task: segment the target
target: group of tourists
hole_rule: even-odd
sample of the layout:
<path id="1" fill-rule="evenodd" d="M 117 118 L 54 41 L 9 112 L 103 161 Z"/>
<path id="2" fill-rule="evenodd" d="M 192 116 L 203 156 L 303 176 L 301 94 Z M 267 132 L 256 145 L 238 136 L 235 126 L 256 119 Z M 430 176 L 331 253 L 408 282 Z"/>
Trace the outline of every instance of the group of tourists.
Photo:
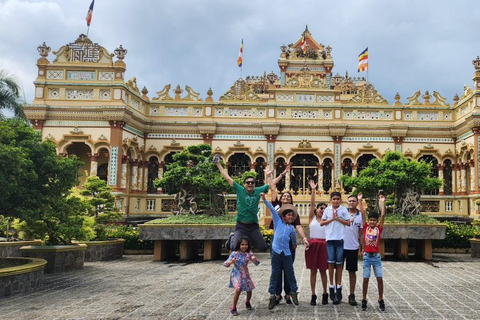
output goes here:
<path id="1" fill-rule="evenodd" d="M 299 305 L 298 288 L 293 266 L 298 232 L 305 246 L 305 255 L 306 267 L 310 269 L 311 305 L 316 305 L 317 299 L 316 287 L 317 271 L 320 273 L 322 285 L 322 304 L 329 304 L 329 298 L 334 305 L 342 302 L 342 274 L 344 263 L 349 275 L 349 288 L 348 303 L 353 306 L 357 305 L 355 294 L 356 273 L 358 269 L 358 260 L 363 259 L 362 311 L 367 309 L 367 291 L 372 266 L 377 279 L 379 296 L 378 301 L 380 310 L 385 311 L 383 296 L 383 272 L 379 247 L 385 216 L 385 196 L 380 196 L 381 217 L 375 212 L 371 212 L 367 215 L 362 204 L 362 194 L 348 196 L 348 208 L 341 206 L 341 193 L 335 192 L 330 193 L 330 205 L 323 203 L 315 204 L 315 198 L 317 185 L 311 180 L 310 185 L 312 191 L 309 217 L 310 239 L 306 237 L 296 208 L 293 204 L 292 195 L 288 192 L 284 193 L 278 198 L 275 185 L 290 171 L 290 165 L 276 178 L 272 180 L 272 170 L 266 165 L 265 172 L 268 184 L 256 188 L 254 178 L 250 177 L 245 178 L 242 186 L 232 179 L 219 161 L 216 161 L 218 169 L 237 195 L 237 213 L 235 229 L 230 244 L 231 255 L 224 263 L 225 267 L 233 266 L 229 284 L 235 290 L 232 307 L 230 311 L 232 315 L 238 315 L 237 304 L 242 291 L 246 292 L 245 306 L 248 311 L 253 309 L 250 302 L 254 285 L 249 273 L 248 267 L 249 261 L 258 266 L 259 261 L 252 251 L 252 247 L 260 251 L 266 251 L 268 247 L 260 231 L 258 223 L 258 207 L 261 198 L 271 213 L 274 232 L 271 242 L 271 273 L 268 291 L 270 295 L 268 308 L 272 309 L 282 301 L 282 283 L 286 303 Z M 271 201 L 265 198 L 270 188 Z"/>

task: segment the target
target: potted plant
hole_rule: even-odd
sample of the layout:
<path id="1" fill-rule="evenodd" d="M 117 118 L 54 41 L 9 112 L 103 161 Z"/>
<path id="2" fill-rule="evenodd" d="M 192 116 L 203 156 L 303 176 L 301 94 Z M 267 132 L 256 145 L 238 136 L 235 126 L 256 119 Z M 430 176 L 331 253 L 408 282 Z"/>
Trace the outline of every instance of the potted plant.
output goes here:
<path id="1" fill-rule="evenodd" d="M 420 199 L 422 190 L 432 190 L 440 187 L 443 182 L 439 179 L 431 176 L 431 164 L 408 160 L 400 152 L 387 152 L 382 160 L 376 159 L 371 160 L 368 167 L 361 171 L 358 176 L 342 175 L 341 180 L 346 187 L 356 188 L 356 192 L 362 192 L 366 200 L 369 210 L 378 210 L 378 195 L 382 193 L 387 195 L 387 216 L 383 239 L 391 239 L 395 240 L 394 254 L 404 259 L 408 258 L 408 243 L 409 239 L 416 240 L 416 251 L 419 256 L 430 261 L 432 257 L 432 239 L 445 239 L 446 226 L 438 223 L 433 223 L 432 218 L 428 217 L 423 218 L 420 214 Z M 389 214 L 398 216 L 402 221 L 398 223 L 388 223 Z"/>
<path id="2" fill-rule="evenodd" d="M 78 241 L 88 246 L 85 255 L 85 261 L 91 262 L 94 261 L 102 261 L 113 260 L 122 258 L 125 240 L 120 238 L 113 239 L 109 237 L 108 229 L 112 228 L 112 224 L 123 218 L 119 212 L 115 205 L 115 197 L 112 192 L 112 188 L 108 186 L 105 181 L 96 176 L 88 176 L 82 190 L 77 191 L 90 205 L 89 214 L 94 220 L 94 225 L 95 237 L 89 241 Z"/>
<path id="3" fill-rule="evenodd" d="M 0 122 L 0 178 L 2 182 L 0 186 L 0 214 L 22 220 L 17 226 L 18 231 L 23 231 L 28 238 L 41 239 L 46 246 L 27 246 L 20 249 L 22 255 L 40 258 L 44 255 L 48 256 L 45 272 L 50 272 L 83 267 L 83 263 L 85 246 L 71 244 L 71 240 L 75 238 L 86 238 L 93 233 L 93 220 L 88 217 L 88 204 L 77 197 L 71 195 L 71 190 L 78 182 L 78 171 L 83 163 L 76 157 L 59 157 L 56 153 L 56 148 L 53 142 L 46 140 L 42 141 L 41 135 L 23 121 L 8 119 Z M 63 256 L 58 259 L 54 258 L 58 254 Z M 60 245 L 67 245 L 67 247 L 57 247 Z M 65 262 L 60 265 L 59 261 Z"/>

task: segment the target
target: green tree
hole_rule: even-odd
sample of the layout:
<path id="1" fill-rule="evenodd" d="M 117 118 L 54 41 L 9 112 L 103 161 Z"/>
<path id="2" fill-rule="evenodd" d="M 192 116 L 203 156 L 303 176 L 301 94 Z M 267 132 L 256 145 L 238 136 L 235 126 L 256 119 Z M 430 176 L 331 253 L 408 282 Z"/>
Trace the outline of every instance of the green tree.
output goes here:
<path id="1" fill-rule="evenodd" d="M 106 232 L 106 225 L 120 220 L 122 217 L 115 206 L 115 197 L 112 192 L 114 190 L 103 180 L 102 180 L 97 176 L 88 176 L 83 186 L 83 190 L 80 191 L 80 194 L 85 197 L 86 201 L 90 204 L 90 214 L 95 218 L 95 231 L 97 240 L 105 240 L 108 238 Z"/>
<path id="2" fill-rule="evenodd" d="M 340 178 L 346 187 L 355 187 L 357 193 L 362 192 L 366 198 L 372 201 L 376 206 L 378 194 L 383 193 L 389 197 L 391 206 L 395 211 L 399 212 L 404 207 L 405 195 L 410 192 L 415 192 L 419 194 L 423 191 L 438 189 L 442 184 L 442 180 L 431 176 L 431 164 L 420 161 L 408 160 L 400 152 L 387 152 L 382 160 L 374 159 L 370 161 L 368 167 L 361 171 L 359 175 L 355 177 L 344 175 Z"/>
<path id="3" fill-rule="evenodd" d="M 15 79 L 7 74 L 7 72 L 0 70 L 0 110 L 8 110 L 13 112 L 15 118 L 26 119 L 23 111 L 23 107 L 22 103 L 20 99 L 20 88 Z M 0 118 L 4 119 L 4 114 L 0 113 Z"/>
<path id="4" fill-rule="evenodd" d="M 175 194 L 180 208 L 179 212 L 203 213 L 218 215 L 225 213 L 223 198 L 219 198 L 218 194 L 231 188 L 221 175 L 212 159 L 212 150 L 210 145 L 206 144 L 187 146 L 183 151 L 178 153 L 173 156 L 173 163 L 167 166 L 167 170 L 161 180 L 156 179 L 154 183 L 155 187 L 161 187 L 170 194 Z"/>
<path id="5" fill-rule="evenodd" d="M 78 184 L 78 171 L 83 163 L 76 157 L 57 157 L 55 145 L 49 140 L 42 141 L 39 132 L 35 132 L 29 125 L 22 121 L 14 119 L 0 121 L 0 182 L 0 214 L 21 219 L 32 236 L 44 238 L 48 243 L 54 244 L 69 243 L 72 238 L 87 237 L 90 231 L 88 230 L 87 207 L 81 199 L 70 195 L 72 187 Z"/>

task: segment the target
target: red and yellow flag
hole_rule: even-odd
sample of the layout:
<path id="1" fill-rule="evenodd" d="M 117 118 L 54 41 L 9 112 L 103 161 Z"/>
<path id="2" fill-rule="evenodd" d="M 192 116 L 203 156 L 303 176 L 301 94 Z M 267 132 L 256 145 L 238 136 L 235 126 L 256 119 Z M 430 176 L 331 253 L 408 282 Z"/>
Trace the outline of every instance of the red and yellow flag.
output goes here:
<path id="1" fill-rule="evenodd" d="M 301 49 L 304 55 L 305 54 L 306 54 L 307 49 L 306 38 L 305 40 L 305 35 L 303 35 L 301 43 Z"/>
<path id="2" fill-rule="evenodd" d="M 237 59 L 237 65 L 240 67 L 242 67 L 243 61 L 243 38 L 241 44 L 240 48 L 239 55 Z"/>
<path id="3" fill-rule="evenodd" d="M 362 72 L 368 70 L 368 46 L 359 56 L 358 72 Z"/>

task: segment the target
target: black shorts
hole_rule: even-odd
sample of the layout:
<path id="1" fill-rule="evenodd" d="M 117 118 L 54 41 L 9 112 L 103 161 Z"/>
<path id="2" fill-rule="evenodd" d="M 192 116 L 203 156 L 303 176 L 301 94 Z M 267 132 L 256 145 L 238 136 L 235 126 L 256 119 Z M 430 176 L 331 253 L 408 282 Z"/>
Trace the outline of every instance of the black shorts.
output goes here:
<path id="1" fill-rule="evenodd" d="M 344 257 L 346 264 L 346 265 L 345 269 L 350 272 L 356 272 L 358 269 L 358 249 L 354 250 L 350 250 L 344 249 Z"/>

